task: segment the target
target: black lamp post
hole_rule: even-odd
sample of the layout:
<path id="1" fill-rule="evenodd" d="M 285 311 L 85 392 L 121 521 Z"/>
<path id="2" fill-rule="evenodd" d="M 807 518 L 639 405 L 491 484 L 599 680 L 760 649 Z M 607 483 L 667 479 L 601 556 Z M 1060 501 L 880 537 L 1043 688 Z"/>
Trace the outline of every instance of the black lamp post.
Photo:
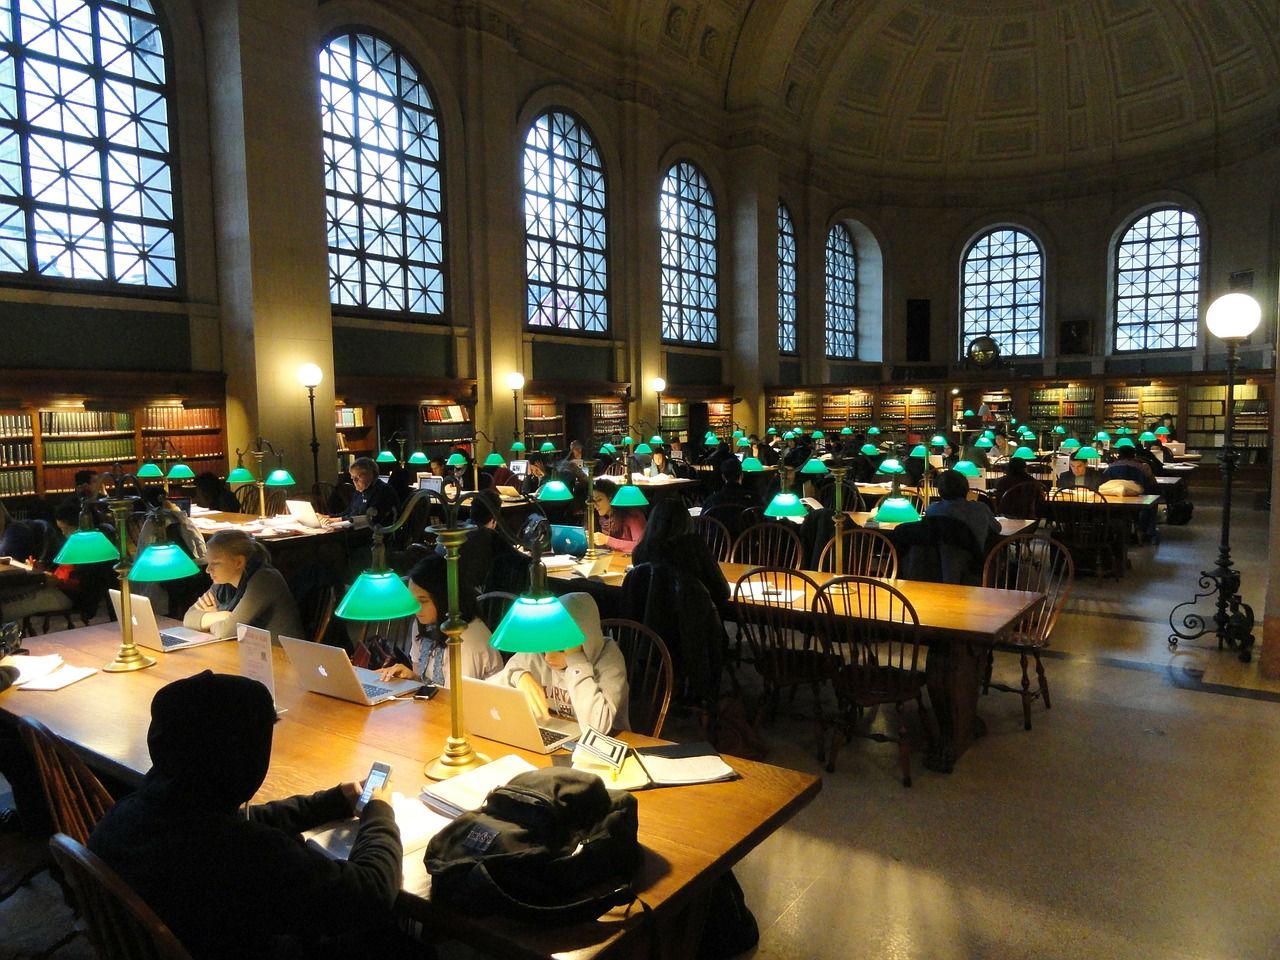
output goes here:
<path id="1" fill-rule="evenodd" d="M 1261 318 L 1261 306 L 1251 297 L 1241 292 L 1221 296 L 1211 304 L 1206 314 L 1206 325 L 1213 335 L 1224 341 L 1227 347 L 1227 380 L 1224 441 L 1221 456 L 1221 467 L 1224 485 L 1219 553 L 1213 570 L 1201 572 L 1198 584 L 1200 591 L 1193 599 L 1175 606 L 1170 615 L 1171 634 L 1168 639 L 1169 647 L 1176 647 L 1179 641 L 1195 639 L 1210 631 L 1209 620 L 1203 615 L 1189 611 L 1180 615 L 1179 611 L 1193 606 L 1202 599 L 1216 594 L 1216 610 L 1212 619 L 1220 650 L 1225 646 L 1239 650 L 1239 659 L 1248 664 L 1252 656 L 1254 616 L 1251 606 L 1242 602 L 1240 573 L 1233 568 L 1230 551 L 1230 520 L 1233 476 L 1238 457 L 1233 440 L 1234 416 L 1234 391 L 1238 347 L 1257 327 Z"/>
<path id="2" fill-rule="evenodd" d="M 317 364 L 307 363 L 301 366 L 298 371 L 299 382 L 308 390 L 310 409 L 310 416 L 311 436 L 310 445 L 313 461 L 313 480 L 315 484 L 319 485 L 319 469 L 318 462 L 319 444 L 317 435 L 315 405 L 315 388 L 322 382 L 323 372 Z"/>

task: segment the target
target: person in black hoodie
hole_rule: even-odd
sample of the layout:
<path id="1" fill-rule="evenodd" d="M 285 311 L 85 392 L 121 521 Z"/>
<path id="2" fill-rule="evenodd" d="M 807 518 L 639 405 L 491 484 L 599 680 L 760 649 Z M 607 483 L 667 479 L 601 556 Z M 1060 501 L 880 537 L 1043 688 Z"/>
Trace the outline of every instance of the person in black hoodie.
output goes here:
<path id="1" fill-rule="evenodd" d="M 136 792 L 118 802 L 103 816 L 88 844 L 159 915 L 195 959 L 351 956 L 354 948 L 381 957 L 410 955 L 410 945 L 395 929 L 391 908 L 401 885 L 403 848 L 385 787 L 365 805 L 349 860 L 332 860 L 301 842 L 300 831 L 352 816 L 361 784 L 348 783 L 311 795 L 246 806 L 266 778 L 276 717 L 270 693 L 258 681 L 206 671 L 164 686 L 152 700 L 148 745 L 153 765 Z M 427 947 L 414 945 L 420 957 Z"/>

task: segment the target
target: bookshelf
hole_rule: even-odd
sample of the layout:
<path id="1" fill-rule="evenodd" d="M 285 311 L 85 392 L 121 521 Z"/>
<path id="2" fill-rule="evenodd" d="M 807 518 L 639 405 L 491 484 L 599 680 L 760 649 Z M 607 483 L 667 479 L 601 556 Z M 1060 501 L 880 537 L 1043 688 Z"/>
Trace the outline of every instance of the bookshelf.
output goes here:
<path id="1" fill-rule="evenodd" d="M 35 440 L 33 416 L 29 413 L 0 413 L 0 498 L 33 495 L 37 492 Z"/>
<path id="2" fill-rule="evenodd" d="M 627 418 L 626 404 L 620 399 L 595 399 L 590 402 L 591 423 L 590 428 L 590 449 L 586 451 L 587 456 L 594 457 L 603 443 L 620 437 L 625 433 Z M 666 431 L 661 431 L 665 437 Z"/>
<path id="3" fill-rule="evenodd" d="M 423 445 L 427 448 L 424 452 L 445 454 L 454 448 L 463 447 L 472 451 L 475 440 L 475 430 L 468 406 L 449 400 L 428 400 L 420 404 L 420 413 Z"/>
<path id="4" fill-rule="evenodd" d="M 671 400 L 663 399 L 660 406 L 659 423 L 659 433 L 668 439 L 674 438 L 682 443 L 689 441 L 690 420 L 689 405 L 686 400 Z"/>
<path id="5" fill-rule="evenodd" d="M 819 414 L 819 393 L 813 390 L 788 390 L 784 392 L 768 394 L 766 401 L 766 427 L 776 427 L 780 434 L 797 427 L 804 429 L 807 434 L 818 428 Z"/>
<path id="6" fill-rule="evenodd" d="M 883 432 L 891 437 L 903 439 L 908 444 L 920 443 L 938 428 L 937 389 L 930 387 L 918 387 L 882 387 L 879 398 L 877 424 Z"/>
<path id="7" fill-rule="evenodd" d="M 1104 389 L 1103 414 L 1100 426 L 1113 434 L 1121 425 L 1139 433 L 1165 413 L 1173 413 L 1176 430 L 1181 390 L 1177 385 L 1169 383 L 1132 384 L 1120 383 L 1106 383 Z"/>
<path id="8" fill-rule="evenodd" d="M 1260 384 L 1245 382 L 1234 387 L 1233 400 L 1234 425 L 1231 439 L 1243 464 L 1266 462 L 1271 426 L 1269 402 Z M 1226 384 L 1201 384 L 1188 387 L 1185 440 L 1189 448 L 1207 451 L 1219 450 L 1224 444 L 1226 437 Z"/>
<path id="9" fill-rule="evenodd" d="M 827 433 L 838 433 L 844 426 L 849 426 L 857 432 L 861 432 L 872 425 L 875 396 L 870 390 L 858 388 L 828 391 L 822 395 L 820 429 Z"/>
<path id="10" fill-rule="evenodd" d="M 376 455 L 375 445 L 377 439 L 374 431 L 375 417 L 373 407 L 369 405 L 345 404 L 340 402 L 335 404 L 335 426 L 338 451 L 351 457 L 372 456 Z"/>
<path id="11" fill-rule="evenodd" d="M 553 397 L 526 397 L 524 405 L 524 422 L 523 439 L 530 453 L 536 452 L 545 441 L 553 442 L 557 451 L 563 451 L 566 445 L 564 413 L 564 405 Z"/>
<path id="12" fill-rule="evenodd" d="M 718 436 L 722 437 L 730 435 L 734 428 L 732 405 L 731 400 L 708 400 L 706 403 L 707 429 L 714 432 Z"/>
<path id="13" fill-rule="evenodd" d="M 1060 424 L 1066 429 L 1067 434 L 1083 440 L 1094 433 L 1097 421 L 1094 386 L 1089 385 L 1069 384 L 1033 386 L 1030 392 L 1027 419 L 1037 429 L 1049 430 Z"/>

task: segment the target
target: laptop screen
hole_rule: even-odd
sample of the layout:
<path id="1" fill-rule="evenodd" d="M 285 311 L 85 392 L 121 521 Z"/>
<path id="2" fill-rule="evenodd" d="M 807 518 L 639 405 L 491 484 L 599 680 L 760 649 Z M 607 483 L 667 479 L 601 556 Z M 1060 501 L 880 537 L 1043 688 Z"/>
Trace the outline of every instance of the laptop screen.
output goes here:
<path id="1" fill-rule="evenodd" d="M 511 472 L 519 476 L 525 476 L 528 472 L 528 460 L 511 460 L 508 465 Z"/>
<path id="2" fill-rule="evenodd" d="M 445 478 L 428 474 L 418 474 L 418 485 L 419 489 L 428 490 L 433 490 L 437 492 L 442 492 L 443 479 Z"/>

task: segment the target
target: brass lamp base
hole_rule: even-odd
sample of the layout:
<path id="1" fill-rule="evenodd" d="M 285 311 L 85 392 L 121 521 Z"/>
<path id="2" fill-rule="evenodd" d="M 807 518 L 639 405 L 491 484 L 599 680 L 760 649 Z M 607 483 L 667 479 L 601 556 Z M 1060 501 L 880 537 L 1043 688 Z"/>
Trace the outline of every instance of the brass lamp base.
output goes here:
<path id="1" fill-rule="evenodd" d="M 450 736 L 447 740 L 444 753 L 426 765 L 424 772 L 428 778 L 438 781 L 448 779 L 490 762 L 490 758 L 474 750 L 465 736 L 461 737 Z"/>
<path id="2" fill-rule="evenodd" d="M 135 644 L 131 643 L 122 644 L 113 661 L 102 668 L 107 672 L 127 672 L 139 670 L 154 666 L 158 661 L 154 658 L 143 654 Z"/>

